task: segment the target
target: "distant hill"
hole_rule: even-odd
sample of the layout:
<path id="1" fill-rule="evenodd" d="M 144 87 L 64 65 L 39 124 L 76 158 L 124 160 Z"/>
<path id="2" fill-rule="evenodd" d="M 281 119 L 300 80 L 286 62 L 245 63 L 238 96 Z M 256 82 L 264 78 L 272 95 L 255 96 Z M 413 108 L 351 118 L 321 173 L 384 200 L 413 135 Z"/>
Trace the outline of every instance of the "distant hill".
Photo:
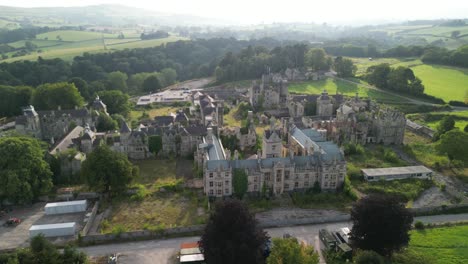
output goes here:
<path id="1" fill-rule="evenodd" d="M 147 10 L 120 5 L 94 5 L 96 6 L 73 7 L 49 7 L 27 8 L 4 6 L 0 6 L 0 20 L 8 21 L 12 23 L 17 23 L 23 26 L 29 25 L 42 26 L 69 26 L 86 25 L 115 26 L 137 24 L 143 24 L 152 25 L 156 24 L 173 26 L 182 25 L 225 25 L 230 23 L 218 19 L 214 19 L 181 14 L 172 14 Z"/>

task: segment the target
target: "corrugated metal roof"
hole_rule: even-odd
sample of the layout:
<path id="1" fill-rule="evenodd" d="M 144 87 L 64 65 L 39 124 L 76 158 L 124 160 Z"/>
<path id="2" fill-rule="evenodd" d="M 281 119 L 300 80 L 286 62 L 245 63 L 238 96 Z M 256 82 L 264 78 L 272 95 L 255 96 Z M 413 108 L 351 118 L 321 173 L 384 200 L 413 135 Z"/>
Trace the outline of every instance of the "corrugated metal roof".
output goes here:
<path id="1" fill-rule="evenodd" d="M 44 230 L 53 229 L 68 228 L 72 228 L 76 226 L 76 223 L 74 222 L 69 222 L 67 223 L 50 224 L 38 225 L 32 225 L 30 229 L 28 230 Z"/>
<path id="2" fill-rule="evenodd" d="M 203 254 L 194 254 L 190 255 L 183 255 L 180 257 L 180 261 L 181 263 L 197 261 L 203 261 L 204 259 L 204 258 Z"/>
<path id="3" fill-rule="evenodd" d="M 87 201 L 85 200 L 78 200 L 76 201 L 61 202 L 53 203 L 47 203 L 45 207 L 47 208 L 52 207 L 66 206 L 77 205 L 83 205 L 87 203 Z"/>
<path id="4" fill-rule="evenodd" d="M 424 166 L 407 166 L 405 167 L 399 167 L 381 168 L 367 169 L 363 169 L 361 170 L 365 175 L 370 176 L 384 176 L 391 175 L 421 173 L 428 173 L 433 171 Z"/>

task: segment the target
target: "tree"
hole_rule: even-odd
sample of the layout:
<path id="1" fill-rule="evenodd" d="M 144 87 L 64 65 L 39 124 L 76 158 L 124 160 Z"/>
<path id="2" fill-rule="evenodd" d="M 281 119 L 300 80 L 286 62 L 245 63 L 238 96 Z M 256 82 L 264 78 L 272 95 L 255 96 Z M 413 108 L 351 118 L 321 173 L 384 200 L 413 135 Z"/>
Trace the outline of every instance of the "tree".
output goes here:
<path id="1" fill-rule="evenodd" d="M 464 128 L 464 132 L 467 132 L 468 134 L 468 123 Z"/>
<path id="2" fill-rule="evenodd" d="M 390 65 L 386 63 L 381 64 L 369 67 L 368 68 L 366 72 L 366 76 L 365 77 L 368 82 L 373 85 L 380 88 L 385 89 L 389 86 L 387 85 L 388 77 L 388 76 L 391 70 Z"/>
<path id="3" fill-rule="evenodd" d="M 354 263 L 357 264 L 385 264 L 385 261 L 383 257 L 377 253 L 373 251 L 367 250 L 359 250 L 356 254 L 354 258 Z"/>
<path id="4" fill-rule="evenodd" d="M 455 127 L 455 120 L 453 116 L 449 115 L 444 117 L 443 117 L 441 121 L 439 123 L 437 127 L 437 131 L 439 135 L 440 136 L 451 130 L 453 130 Z"/>
<path id="5" fill-rule="evenodd" d="M 468 134 L 457 129 L 458 130 L 452 130 L 442 135 L 439 142 L 436 146 L 436 150 L 440 153 L 446 154 L 450 160 L 460 160 L 467 164 L 468 164 Z"/>
<path id="6" fill-rule="evenodd" d="M 107 78 L 109 82 L 110 89 L 108 90 L 119 90 L 123 92 L 126 92 L 127 90 L 127 84 L 126 82 L 128 78 L 127 74 L 119 71 L 114 71 L 116 72 L 111 72 L 109 73 Z"/>
<path id="7" fill-rule="evenodd" d="M 49 165 L 44 159 L 45 150 L 41 148 L 41 142 L 33 138 L 25 137 L 0 137 L 0 165 L 0 202 L 6 200 L 21 204 L 30 203 L 39 196 L 48 192 L 52 187 L 52 173 Z"/>
<path id="8" fill-rule="evenodd" d="M 103 132 L 116 130 L 117 128 L 117 121 L 116 121 L 111 117 L 108 115 L 104 113 L 100 113 L 100 114 L 98 118 L 96 128 L 98 132 Z"/>
<path id="9" fill-rule="evenodd" d="M 335 58 L 333 67 L 337 73 L 338 76 L 343 77 L 353 77 L 355 74 L 357 70 L 357 66 L 355 65 L 351 59 L 340 57 Z"/>
<path id="10" fill-rule="evenodd" d="M 241 200 L 247 191 L 248 187 L 248 177 L 244 170 L 242 169 L 234 169 L 232 182 L 233 186 L 234 194 L 237 198 Z"/>
<path id="11" fill-rule="evenodd" d="M 45 84 L 37 87 L 33 94 L 32 103 L 37 109 L 42 110 L 56 110 L 59 106 L 63 109 L 72 109 L 76 107 L 80 107 L 84 105 L 84 100 L 75 85 L 72 83 L 61 82 L 62 83 Z"/>
<path id="12" fill-rule="evenodd" d="M 370 194 L 355 203 L 351 210 L 351 219 L 353 222 L 353 227 L 351 231 L 351 236 L 352 244 L 359 249 L 368 250 L 372 250 L 384 256 L 390 256 L 395 251 L 407 245 L 409 241 L 409 232 L 414 217 L 396 197 L 377 194 Z"/>
<path id="13" fill-rule="evenodd" d="M 146 92 L 150 92 L 159 91 L 162 87 L 159 78 L 156 76 L 152 75 L 145 79 L 145 80 L 143 83 L 143 90 Z"/>
<path id="14" fill-rule="evenodd" d="M 107 193 L 115 194 L 122 193 L 131 182 L 136 175 L 132 164 L 124 154 L 112 150 L 105 144 L 94 149 L 88 156 L 82 165 L 81 173 L 85 181 L 89 187 L 97 191 Z"/>
<path id="15" fill-rule="evenodd" d="M 451 32 L 451 36 L 452 38 L 456 38 L 460 35 L 460 31 L 458 30 L 453 31 Z"/>
<path id="16" fill-rule="evenodd" d="M 165 69 L 161 70 L 161 75 L 164 81 L 164 86 L 168 86 L 173 84 L 176 82 L 177 78 L 177 73 L 174 69 L 170 68 L 163 68 Z"/>
<path id="17" fill-rule="evenodd" d="M 219 263 L 228 264 L 236 264 L 240 263 L 247 264 L 251 264 L 264 263 L 263 253 L 268 237 L 266 233 L 262 229 L 258 227 L 258 223 L 253 214 L 249 212 L 247 206 L 239 200 L 228 200 L 219 202 L 215 205 L 215 209 L 210 217 L 206 226 L 200 242 L 200 246 L 205 258 L 207 264 Z"/>
<path id="18" fill-rule="evenodd" d="M 143 73 L 138 73 L 130 76 L 128 82 L 128 87 L 130 91 L 137 91 L 135 92 L 143 91 L 143 84 L 144 82 L 149 76 L 154 75 L 155 75 L 155 73 L 141 72 Z"/>
<path id="19" fill-rule="evenodd" d="M 120 114 L 124 116 L 126 116 L 130 111 L 130 106 L 128 100 L 129 100 L 129 96 L 121 91 L 117 90 L 111 90 L 109 91 L 103 91 L 98 93 L 98 96 L 99 94 L 101 100 L 106 104 L 108 113 L 111 114 Z"/>
<path id="20" fill-rule="evenodd" d="M 153 136 L 151 136 L 148 138 L 149 146 L 149 150 L 150 152 L 155 154 L 156 155 L 158 154 L 161 149 L 162 151 L 162 137 L 157 135 Z"/>
<path id="21" fill-rule="evenodd" d="M 24 86 L 19 86 L 15 87 L 9 86 L 0 86 L 0 116 L 4 117 L 8 117 L 22 114 L 21 113 L 21 108 L 25 106 L 29 105 L 33 91 L 32 87 Z"/>
<path id="22" fill-rule="evenodd" d="M 81 95 L 84 99 L 90 101 L 88 100 L 93 99 L 91 96 L 89 89 L 88 84 L 84 79 L 78 77 L 74 77 L 70 79 L 69 78 L 68 83 L 73 83 L 76 87 Z"/>
<path id="23" fill-rule="evenodd" d="M 319 264 L 319 259 L 318 254 L 314 252 L 314 248 L 311 246 L 307 246 L 303 244 L 298 242 L 297 238 L 286 238 L 282 239 L 278 238 L 274 238 L 273 240 L 271 252 L 269 256 L 266 261 L 267 264 L 287 264 L 291 263 L 302 264 Z"/>
<path id="24" fill-rule="evenodd" d="M 326 54 L 325 50 L 318 48 L 312 48 L 306 53 L 305 58 L 307 66 L 311 67 L 313 71 L 325 70 L 329 70 L 330 68 L 330 62 L 327 58 L 327 54 Z"/>

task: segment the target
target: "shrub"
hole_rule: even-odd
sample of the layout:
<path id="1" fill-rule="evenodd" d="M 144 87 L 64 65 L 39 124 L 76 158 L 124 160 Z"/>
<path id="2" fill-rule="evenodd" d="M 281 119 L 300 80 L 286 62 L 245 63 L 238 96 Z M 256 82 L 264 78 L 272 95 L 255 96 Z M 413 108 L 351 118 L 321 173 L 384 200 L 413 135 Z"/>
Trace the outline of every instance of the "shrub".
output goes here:
<path id="1" fill-rule="evenodd" d="M 123 233 L 127 231 L 127 229 L 123 226 L 124 225 L 118 224 L 113 227 L 112 228 L 111 233 L 117 236 L 119 236 Z"/>
<path id="2" fill-rule="evenodd" d="M 144 200 L 144 199 L 149 193 L 145 187 L 145 186 L 142 185 L 140 184 L 136 186 L 137 190 L 135 194 L 134 194 L 129 198 L 133 201 L 140 201 Z"/>
<path id="3" fill-rule="evenodd" d="M 354 261 L 354 263 L 359 264 L 384 264 L 385 262 L 384 258 L 382 256 L 375 252 L 370 250 L 363 250 L 357 252 Z"/>
<path id="4" fill-rule="evenodd" d="M 424 222 L 423 224 L 421 221 L 416 221 L 414 225 L 415 229 L 422 230 L 425 228 Z"/>

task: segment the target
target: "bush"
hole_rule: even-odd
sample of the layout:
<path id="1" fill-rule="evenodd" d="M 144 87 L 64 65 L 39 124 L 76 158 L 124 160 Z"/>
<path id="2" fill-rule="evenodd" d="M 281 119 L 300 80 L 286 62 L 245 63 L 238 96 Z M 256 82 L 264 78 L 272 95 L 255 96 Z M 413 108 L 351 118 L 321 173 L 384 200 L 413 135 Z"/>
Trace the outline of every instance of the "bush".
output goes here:
<path id="1" fill-rule="evenodd" d="M 415 229 L 422 230 L 425 228 L 424 222 L 423 224 L 421 221 L 416 221 L 414 225 Z"/>
<path id="2" fill-rule="evenodd" d="M 356 254 L 354 261 L 354 263 L 359 264 L 384 264 L 385 262 L 384 258 L 382 256 L 375 252 L 370 250 L 365 250 L 361 251 L 358 251 Z"/>
<path id="3" fill-rule="evenodd" d="M 133 201 L 140 201 L 144 200 L 144 199 L 149 193 L 143 185 L 140 184 L 136 186 L 137 190 L 135 194 L 134 194 L 129 198 Z"/>
<path id="4" fill-rule="evenodd" d="M 448 104 L 452 106 L 455 106 L 468 107 L 468 104 L 460 101 L 449 101 L 449 103 Z"/>
<path id="5" fill-rule="evenodd" d="M 118 224 L 113 227 L 112 226 L 111 233 L 117 236 L 119 236 L 123 233 L 127 231 L 127 230 L 123 225 L 119 224 Z"/>

